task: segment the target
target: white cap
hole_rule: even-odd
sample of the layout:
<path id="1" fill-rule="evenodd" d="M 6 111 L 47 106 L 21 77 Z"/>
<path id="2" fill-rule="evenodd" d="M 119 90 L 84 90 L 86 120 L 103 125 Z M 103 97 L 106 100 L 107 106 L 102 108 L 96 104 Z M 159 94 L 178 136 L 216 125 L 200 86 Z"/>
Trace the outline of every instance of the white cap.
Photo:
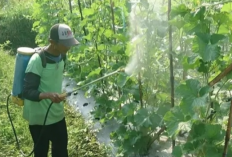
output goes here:
<path id="1" fill-rule="evenodd" d="M 64 24 L 55 24 L 55 26 L 54 24 L 50 30 L 50 39 L 51 39 L 57 42 L 62 44 L 67 47 L 71 47 L 79 44 L 79 43 L 74 37 L 73 33 L 71 29 L 68 25 Z"/>

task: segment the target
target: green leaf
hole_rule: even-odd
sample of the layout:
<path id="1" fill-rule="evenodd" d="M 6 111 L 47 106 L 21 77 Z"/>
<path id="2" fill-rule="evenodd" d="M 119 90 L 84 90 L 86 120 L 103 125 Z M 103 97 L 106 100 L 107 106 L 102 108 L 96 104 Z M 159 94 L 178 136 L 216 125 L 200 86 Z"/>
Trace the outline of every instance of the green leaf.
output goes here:
<path id="1" fill-rule="evenodd" d="M 141 153 L 141 154 L 145 154 L 147 152 L 148 146 L 149 141 L 150 143 L 151 137 L 149 135 L 145 135 L 143 136 L 139 139 L 135 145 L 135 148 L 137 148 L 136 152 L 137 151 Z"/>
<path id="2" fill-rule="evenodd" d="M 35 21 L 33 24 L 33 28 L 39 26 L 40 22 L 41 21 Z"/>
<path id="3" fill-rule="evenodd" d="M 176 106 L 173 108 L 165 114 L 164 119 L 164 120 L 167 125 L 167 131 L 169 136 L 171 136 L 175 135 L 179 132 L 178 127 L 179 129 L 179 124 L 180 122 L 184 122 L 185 120 L 184 114 L 182 113 L 180 107 L 178 106 Z"/>
<path id="4" fill-rule="evenodd" d="M 219 57 L 220 53 L 220 47 L 216 44 L 213 45 L 209 43 L 208 45 L 206 42 L 208 39 L 208 37 L 205 38 L 200 36 L 197 36 L 194 40 L 192 49 L 193 49 L 194 52 L 199 53 L 202 58 L 204 62 L 213 61 L 217 59 Z"/>
<path id="5" fill-rule="evenodd" d="M 232 41 L 232 34 L 228 34 L 229 40 L 231 43 Z"/>
<path id="6" fill-rule="evenodd" d="M 207 85 L 207 86 L 201 88 L 199 92 L 199 96 L 204 96 L 204 95 L 209 93 L 212 89 L 211 87 Z"/>
<path id="7" fill-rule="evenodd" d="M 192 103 L 192 109 L 197 109 L 201 107 L 205 107 L 207 103 L 207 95 L 203 95 L 205 96 L 199 97 L 194 99 Z M 187 101 L 186 104 L 187 106 Z"/>
<path id="8" fill-rule="evenodd" d="M 99 44 L 98 46 L 98 50 L 101 51 L 105 49 L 105 45 L 103 44 Z"/>
<path id="9" fill-rule="evenodd" d="M 183 150 L 186 152 L 191 152 L 189 153 L 194 152 L 199 148 L 197 147 L 200 147 L 202 148 L 202 141 L 200 140 L 194 140 L 196 141 L 187 142 L 184 144 L 183 145 Z"/>
<path id="10" fill-rule="evenodd" d="M 117 87 L 118 85 L 121 89 L 124 85 L 125 86 L 126 83 L 129 77 L 124 73 L 120 73 L 117 78 Z"/>
<path id="11" fill-rule="evenodd" d="M 111 51 L 115 53 L 116 53 L 123 47 L 120 45 L 112 45 L 110 48 Z"/>
<path id="12" fill-rule="evenodd" d="M 222 156 L 222 153 L 223 149 L 218 149 L 218 147 L 214 145 L 207 145 L 205 149 L 206 151 L 205 150 L 206 154 L 205 152 L 205 157 L 218 157 Z M 229 156 L 229 153 L 228 154 Z"/>
<path id="13" fill-rule="evenodd" d="M 122 108 L 122 112 L 124 116 L 134 115 L 134 111 L 136 108 L 136 104 L 135 103 L 131 103 L 129 104 L 125 104 Z"/>
<path id="14" fill-rule="evenodd" d="M 173 157 L 182 157 L 182 155 L 183 155 L 181 146 L 175 146 L 172 152 Z"/>
<path id="15" fill-rule="evenodd" d="M 197 36 L 193 39 L 192 51 L 199 54 L 201 51 L 204 51 L 207 45 L 206 41 L 205 43 L 204 40 L 201 40 L 203 39 Z"/>
<path id="16" fill-rule="evenodd" d="M 92 37 L 92 36 L 93 35 L 89 34 L 83 37 L 83 38 L 88 40 L 91 41 Z"/>
<path id="17" fill-rule="evenodd" d="M 215 44 L 216 44 L 221 40 L 225 39 L 225 36 L 221 34 L 212 34 L 210 37 L 210 41 L 212 45 Z"/>
<path id="18" fill-rule="evenodd" d="M 201 51 L 200 54 L 203 60 L 207 62 L 208 61 L 213 61 L 217 59 L 219 57 L 220 53 L 220 47 L 217 45 L 207 45 L 205 49 L 205 51 Z"/>
<path id="19" fill-rule="evenodd" d="M 230 12 L 219 12 L 213 15 L 213 17 L 214 21 L 218 21 L 216 22 L 221 25 L 218 26 L 222 26 L 222 25 L 227 27 L 228 26 L 230 25 L 231 21 L 232 18 L 230 17 L 232 17 Z M 218 32 L 217 32 L 217 33 L 221 34 Z"/>
<path id="20" fill-rule="evenodd" d="M 127 39 L 125 35 L 123 34 L 115 34 L 114 37 L 120 41 L 125 42 L 127 41 Z"/>
<path id="21" fill-rule="evenodd" d="M 201 8 L 197 8 L 195 12 L 193 13 L 194 17 L 201 21 L 204 21 L 205 17 L 205 15 L 204 15 L 206 11 L 206 7 L 204 6 L 199 7 Z"/>
<path id="22" fill-rule="evenodd" d="M 222 128 L 221 124 L 207 124 L 206 123 L 205 128 L 206 133 L 205 131 L 205 137 L 208 139 L 212 140 L 223 140 L 223 136 L 221 136 L 221 139 L 220 138 L 219 136 L 222 135 L 221 131 L 222 129 Z M 219 139 L 217 138 L 219 137 Z"/>
<path id="23" fill-rule="evenodd" d="M 210 40 L 210 34 L 206 33 L 197 32 L 195 33 L 198 38 L 201 39 L 204 43 L 208 44 Z"/>
<path id="24" fill-rule="evenodd" d="M 172 7 L 171 13 L 170 13 L 172 18 L 174 18 L 174 17 L 179 15 L 183 17 L 184 16 L 191 11 L 188 7 L 187 9 L 187 6 L 183 4 L 178 5 L 180 6 L 176 6 Z"/>
<path id="25" fill-rule="evenodd" d="M 182 85 L 178 86 L 176 90 L 177 94 L 179 94 L 184 97 L 188 97 L 190 95 L 196 97 L 198 96 L 198 92 L 200 88 L 200 82 L 198 80 L 192 79 L 188 79 L 190 80 L 187 80 L 185 84 L 180 84 Z"/>
<path id="26" fill-rule="evenodd" d="M 84 17 L 89 16 L 94 14 L 94 9 L 88 8 L 84 8 L 83 11 L 83 15 L 86 16 Z"/>
<path id="27" fill-rule="evenodd" d="M 106 31 L 105 29 L 104 35 L 108 38 L 109 38 L 113 35 L 113 31 L 109 29 L 107 29 Z"/>
<path id="28" fill-rule="evenodd" d="M 98 68 L 94 70 L 89 73 L 88 77 L 91 77 L 95 75 L 99 75 L 101 71 L 101 68 Z"/>
<path id="29" fill-rule="evenodd" d="M 162 119 L 158 114 L 152 113 L 149 118 L 150 123 L 150 127 L 151 126 L 153 130 L 157 127 L 161 125 Z"/>
<path id="30" fill-rule="evenodd" d="M 220 25 L 218 32 L 220 34 L 228 34 L 229 30 L 227 25 L 222 25 L 224 24 Z"/>
<path id="31" fill-rule="evenodd" d="M 204 135 L 206 131 L 205 126 L 206 125 L 202 122 L 198 121 L 194 123 L 193 124 L 191 130 L 189 134 L 189 140 L 195 140 L 199 139 L 197 140 L 204 138 Z"/>
<path id="32" fill-rule="evenodd" d="M 123 125 L 121 125 L 116 131 L 117 134 L 120 135 L 124 135 L 124 134 L 127 130 L 125 126 Z"/>
<path id="33" fill-rule="evenodd" d="M 131 138 L 130 139 L 130 144 L 133 145 L 138 142 L 141 138 L 141 134 L 139 134 L 135 131 L 133 129 L 130 133 Z"/>
<path id="34" fill-rule="evenodd" d="M 200 60 L 200 64 L 198 68 L 197 67 L 198 72 L 208 73 L 209 71 L 209 67 L 208 63 L 204 62 L 201 58 Z"/>
<path id="35" fill-rule="evenodd" d="M 224 130 L 223 132 L 221 124 L 210 124 L 204 123 L 200 121 L 196 121 L 192 126 L 191 130 L 189 134 L 189 141 L 202 140 L 207 139 L 207 140 L 209 143 L 213 142 L 211 141 L 220 142 L 224 140 Z"/>
<path id="36" fill-rule="evenodd" d="M 168 106 L 159 106 L 159 107 L 156 113 L 162 117 L 170 110 L 170 107 Z"/>
<path id="37" fill-rule="evenodd" d="M 229 12 L 229 14 L 232 10 L 232 2 L 228 2 L 230 3 L 225 3 L 222 8 L 221 11 L 222 12 Z"/>
<path id="38" fill-rule="evenodd" d="M 174 19 L 175 20 L 170 20 L 169 23 L 170 24 L 178 28 L 179 29 L 180 29 L 185 25 L 185 21 L 184 20 L 180 20 Z"/>
<path id="39" fill-rule="evenodd" d="M 176 90 L 177 94 L 181 95 L 184 98 L 182 98 L 180 106 L 183 111 L 191 115 L 195 113 L 194 112 L 190 112 L 196 110 L 201 107 L 206 105 L 207 99 L 207 94 L 209 91 L 209 89 L 207 87 L 201 88 L 200 82 L 198 80 L 190 79 L 188 80 L 187 80 L 185 84 L 180 84 L 182 85 L 178 86 Z"/>
<path id="40" fill-rule="evenodd" d="M 137 126 L 143 126 L 144 125 L 144 121 L 148 118 L 149 114 L 148 116 L 148 110 L 144 108 L 142 108 L 138 110 L 134 117 L 135 122 Z"/>
<path id="41" fill-rule="evenodd" d="M 183 56 L 182 64 L 183 64 L 185 70 L 192 69 L 196 69 L 194 68 L 198 67 L 200 62 L 199 61 L 198 55 L 194 54 L 196 55 L 188 56 Z"/>

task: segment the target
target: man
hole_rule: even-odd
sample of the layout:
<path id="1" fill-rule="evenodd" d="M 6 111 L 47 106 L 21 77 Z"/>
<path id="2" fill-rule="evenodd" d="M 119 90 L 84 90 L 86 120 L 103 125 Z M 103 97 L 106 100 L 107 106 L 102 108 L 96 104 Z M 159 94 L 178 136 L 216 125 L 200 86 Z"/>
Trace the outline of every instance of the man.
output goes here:
<path id="1" fill-rule="evenodd" d="M 62 92 L 62 85 L 64 65 L 64 59 L 68 50 L 73 46 L 80 44 L 74 37 L 70 27 L 65 24 L 55 24 L 50 30 L 49 45 L 43 49 L 44 56 L 46 63 L 45 67 L 42 66 L 42 58 L 37 52 L 32 56 L 28 64 L 24 81 L 23 96 L 25 99 L 24 101 L 23 116 L 29 123 L 29 128 L 34 144 L 34 157 L 47 157 L 49 148 L 49 140 L 52 144 L 52 157 L 68 157 L 68 153 L 67 149 L 68 139 L 66 123 L 64 113 L 64 108 L 63 103 L 64 97 L 59 96 Z M 47 110 L 52 101 L 53 103 L 48 113 L 45 125 L 43 125 Z"/>

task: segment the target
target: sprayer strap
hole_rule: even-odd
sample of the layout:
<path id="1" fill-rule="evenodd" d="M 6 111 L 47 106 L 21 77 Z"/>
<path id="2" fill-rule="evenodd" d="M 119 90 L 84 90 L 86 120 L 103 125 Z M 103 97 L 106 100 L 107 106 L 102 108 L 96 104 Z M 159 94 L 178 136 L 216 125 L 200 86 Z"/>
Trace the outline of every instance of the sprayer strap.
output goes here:
<path id="1" fill-rule="evenodd" d="M 35 49 L 35 53 L 38 53 L 41 59 L 43 68 L 47 67 L 46 66 L 46 57 L 44 51 L 45 48 L 44 47 L 40 47 Z"/>
<path id="2" fill-rule="evenodd" d="M 45 50 L 41 50 L 39 53 L 40 57 L 41 57 L 43 69 L 44 68 L 46 67 L 46 57 L 44 51 Z"/>
<path id="3" fill-rule="evenodd" d="M 43 68 L 46 68 L 46 62 L 47 64 L 45 52 L 45 47 L 39 47 L 41 48 L 37 48 L 35 52 L 38 53 L 42 61 L 42 64 Z M 65 62 L 66 58 L 66 56 L 62 54 L 61 56 L 64 62 Z"/>

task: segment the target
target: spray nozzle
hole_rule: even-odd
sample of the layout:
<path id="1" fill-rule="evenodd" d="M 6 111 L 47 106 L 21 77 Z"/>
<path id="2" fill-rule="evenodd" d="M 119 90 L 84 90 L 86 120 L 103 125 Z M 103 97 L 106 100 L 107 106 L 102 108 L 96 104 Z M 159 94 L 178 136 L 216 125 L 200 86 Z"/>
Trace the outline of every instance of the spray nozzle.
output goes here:
<path id="1" fill-rule="evenodd" d="M 121 72 L 125 72 L 125 68 L 120 68 L 116 71 Z"/>

